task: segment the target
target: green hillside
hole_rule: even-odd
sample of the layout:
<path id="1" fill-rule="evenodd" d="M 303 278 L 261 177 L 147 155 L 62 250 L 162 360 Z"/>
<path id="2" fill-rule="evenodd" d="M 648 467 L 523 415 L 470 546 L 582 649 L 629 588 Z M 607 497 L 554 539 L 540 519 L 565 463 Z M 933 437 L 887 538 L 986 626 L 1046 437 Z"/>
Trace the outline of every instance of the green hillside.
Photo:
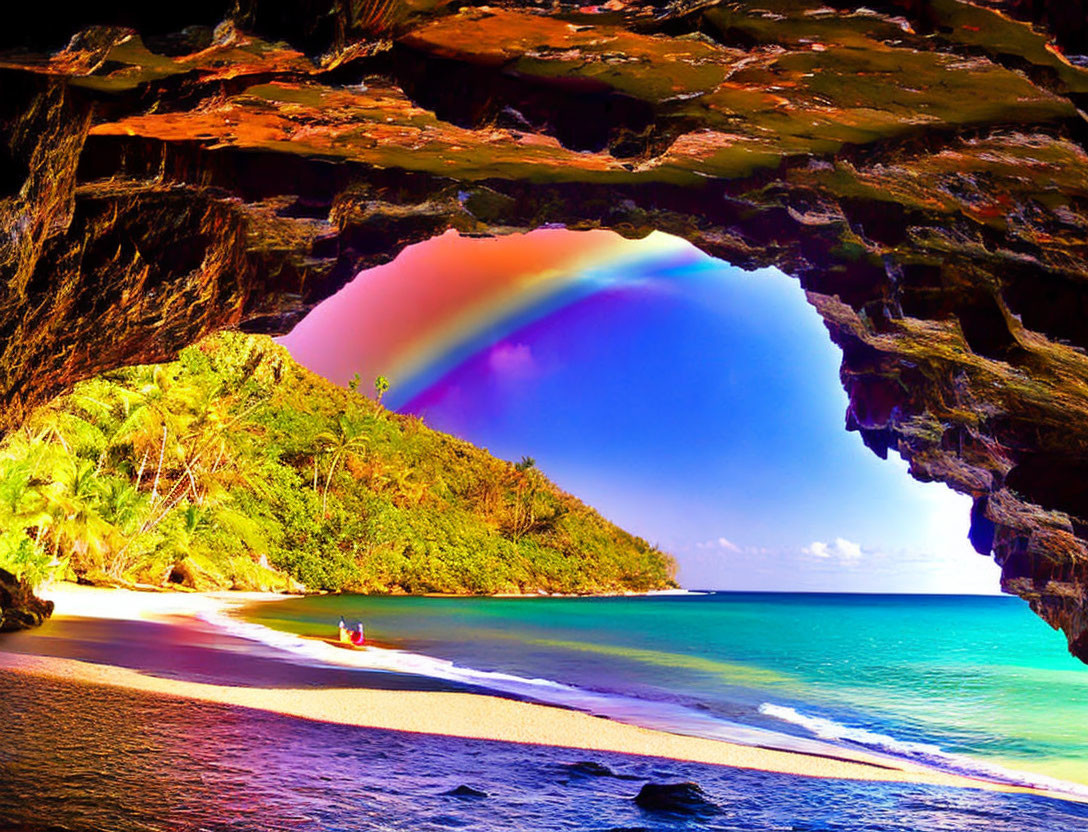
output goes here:
<path id="1" fill-rule="evenodd" d="M 655 589 L 673 585 L 671 557 L 617 527 L 546 479 L 529 461 L 514 465 L 460 440 L 427 428 L 418 418 L 393 413 L 363 395 L 339 387 L 298 366 L 284 349 L 265 337 L 222 333 L 182 352 L 177 362 L 129 368 L 78 384 L 73 392 L 38 410 L 21 430 L 0 443 L 0 565 L 35 582 L 59 570 L 93 582 L 250 589 L 289 588 L 296 580 L 310 590 L 425 593 L 565 592 L 581 593 Z"/>

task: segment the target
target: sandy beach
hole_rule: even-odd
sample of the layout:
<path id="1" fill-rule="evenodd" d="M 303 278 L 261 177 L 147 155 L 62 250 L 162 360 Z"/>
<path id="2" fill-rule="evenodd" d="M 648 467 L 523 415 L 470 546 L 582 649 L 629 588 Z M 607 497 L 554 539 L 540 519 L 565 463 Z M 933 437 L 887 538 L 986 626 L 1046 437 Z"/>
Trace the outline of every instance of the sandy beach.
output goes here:
<path id="1" fill-rule="evenodd" d="M 333 687 L 254 684 L 242 674 L 232 683 L 210 683 L 149 672 L 130 656 L 124 664 L 64 655 L 50 655 L 34 645 L 48 643 L 50 628 L 71 620 L 112 622 L 113 627 L 135 627 L 141 622 L 207 631 L 201 616 L 260 601 L 278 600 L 284 596 L 245 593 L 150 593 L 59 585 L 43 593 L 56 603 L 55 619 L 38 635 L 0 643 L 0 668 L 7 672 L 59 679 L 86 685 L 105 686 L 263 711 L 307 720 L 394 731 L 636 755 L 782 773 L 807 777 L 928 784 L 1006 792 L 1032 791 L 952 774 L 841 748 L 827 756 L 782 751 L 654 731 L 566 709 L 478 693 L 453 690 L 399 689 L 394 685 L 369 685 L 367 674 L 353 674 L 350 688 L 341 682 Z"/>

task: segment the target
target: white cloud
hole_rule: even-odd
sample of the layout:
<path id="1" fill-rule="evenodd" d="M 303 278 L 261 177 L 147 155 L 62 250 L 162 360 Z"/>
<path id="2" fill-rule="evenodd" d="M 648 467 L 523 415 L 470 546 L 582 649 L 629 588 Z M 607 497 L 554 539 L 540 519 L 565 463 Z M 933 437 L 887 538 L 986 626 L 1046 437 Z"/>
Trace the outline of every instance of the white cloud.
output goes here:
<path id="1" fill-rule="evenodd" d="M 854 562 L 860 560 L 863 555 L 862 547 L 858 544 L 842 537 L 838 537 L 831 543 L 815 541 L 808 546 L 802 548 L 802 553 L 821 559 L 834 559 L 846 562 Z"/>
<path id="2" fill-rule="evenodd" d="M 860 545 L 851 541 L 838 537 L 835 542 L 835 549 L 840 557 L 847 560 L 853 560 L 860 559 L 862 555 L 862 549 Z"/>
<path id="3" fill-rule="evenodd" d="M 736 544 L 724 537 L 718 537 L 718 539 L 700 542 L 695 544 L 696 548 L 703 549 L 719 549 L 740 554 L 743 550 Z"/>

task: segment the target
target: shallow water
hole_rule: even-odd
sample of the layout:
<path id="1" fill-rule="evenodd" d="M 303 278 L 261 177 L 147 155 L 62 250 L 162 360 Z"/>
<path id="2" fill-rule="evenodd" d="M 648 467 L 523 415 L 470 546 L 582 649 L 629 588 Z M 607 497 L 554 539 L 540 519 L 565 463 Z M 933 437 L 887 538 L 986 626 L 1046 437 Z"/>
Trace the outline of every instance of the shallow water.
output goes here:
<path id="1" fill-rule="evenodd" d="M 1088 807 L 1029 795 L 1007 795 L 927 786 L 824 781 L 698 765 L 520 745 L 397 733 L 304 721 L 248 710 L 0 673 L 0 826 L 31 830 L 263 831 L 436 830 L 586 830 L 794 830 L 850 832 L 1052 832 L 1088 829 Z M 632 801 L 645 783 L 698 782 L 713 808 L 699 817 L 645 811 Z M 447 795 L 463 784 L 487 796 Z M 607 768 L 610 773 L 577 765 L 588 761 Z"/>
<path id="2" fill-rule="evenodd" d="M 1019 599 L 1000 597 L 723 594 L 596 599 L 487 599 L 319 597 L 288 601 L 252 610 L 252 621 L 294 633 L 329 634 L 340 614 L 366 622 L 370 637 L 414 654 L 383 659 L 391 669 L 406 669 L 562 703 L 652 727 L 744 740 L 744 727 L 884 752 L 959 771 L 1005 777 L 1014 782 L 1043 782 L 1049 777 L 1088 785 L 1088 668 L 1068 655 L 1063 638 L 1037 619 Z M 792 747 L 757 734 L 747 741 Z M 308 659 L 321 660 L 310 644 L 300 647 Z"/>

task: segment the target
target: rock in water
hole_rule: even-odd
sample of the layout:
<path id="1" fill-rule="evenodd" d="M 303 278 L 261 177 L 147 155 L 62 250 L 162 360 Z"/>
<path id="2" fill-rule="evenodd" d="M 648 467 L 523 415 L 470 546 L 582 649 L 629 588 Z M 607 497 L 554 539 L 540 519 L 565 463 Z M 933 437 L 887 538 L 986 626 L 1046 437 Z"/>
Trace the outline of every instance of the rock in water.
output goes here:
<path id="1" fill-rule="evenodd" d="M 625 780 L 637 780 L 642 778 L 633 775 L 617 773 L 603 764 L 593 761 L 581 761 L 561 766 L 570 775 L 570 780 L 566 781 L 603 777 Z"/>
<path id="2" fill-rule="evenodd" d="M 444 793 L 444 796 L 449 796 L 467 798 L 484 798 L 488 797 L 487 793 L 463 784 L 455 788 Z"/>
<path id="3" fill-rule="evenodd" d="M 648 811 L 690 816 L 706 816 L 718 813 L 720 808 L 707 799 L 702 789 L 696 783 L 684 782 L 683 783 L 667 784 L 646 783 L 634 799 L 637 805 Z"/>
<path id="4" fill-rule="evenodd" d="M 592 777 L 616 777 L 615 773 L 605 765 L 592 761 L 581 761 L 564 766 L 570 774 L 575 776 Z"/>
<path id="5" fill-rule="evenodd" d="M 52 601 L 43 600 L 34 595 L 29 584 L 4 570 L 0 569 L 0 632 L 16 631 L 39 626 L 53 613 L 54 605 Z"/>

